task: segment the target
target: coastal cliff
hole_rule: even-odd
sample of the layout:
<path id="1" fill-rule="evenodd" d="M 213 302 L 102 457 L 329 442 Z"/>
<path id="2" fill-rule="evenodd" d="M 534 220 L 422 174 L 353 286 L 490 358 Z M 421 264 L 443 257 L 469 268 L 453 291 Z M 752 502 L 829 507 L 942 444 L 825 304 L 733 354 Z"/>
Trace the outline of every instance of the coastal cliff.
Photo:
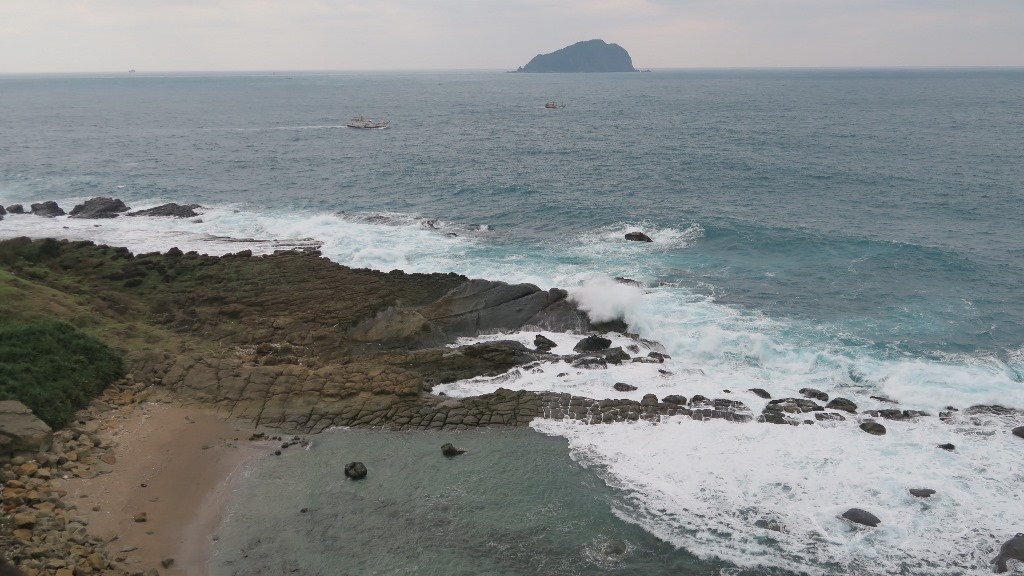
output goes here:
<path id="1" fill-rule="evenodd" d="M 519 68 L 516 72 L 533 73 L 555 73 L 636 72 L 630 55 L 625 49 L 616 44 L 609 44 L 599 39 L 582 41 L 548 54 L 539 54 L 524 66 Z"/>

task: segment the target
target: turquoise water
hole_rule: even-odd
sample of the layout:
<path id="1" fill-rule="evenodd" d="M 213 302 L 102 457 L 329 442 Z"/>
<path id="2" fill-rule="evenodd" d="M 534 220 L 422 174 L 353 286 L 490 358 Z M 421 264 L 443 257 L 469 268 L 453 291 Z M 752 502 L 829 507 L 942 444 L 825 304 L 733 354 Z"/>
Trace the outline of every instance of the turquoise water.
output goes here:
<path id="1" fill-rule="evenodd" d="M 547 574 L 709 574 L 726 565 L 703 562 L 615 516 L 612 510 L 631 505 L 594 473 L 569 458 L 565 440 L 526 430 L 501 430 L 448 433 L 333 430 L 316 437 L 311 449 L 289 448 L 279 457 L 270 457 L 246 475 L 219 538 L 211 573 L 227 575 L 331 574 L 504 575 Z M 369 476 L 357 482 L 344 477 L 344 464 L 357 460 L 365 463 Z M 448 441 L 469 452 L 454 458 L 443 457 L 439 446 Z"/>
<path id="2" fill-rule="evenodd" d="M 616 381 L 639 386 L 621 397 L 730 394 L 758 413 L 765 403 L 746 389 L 763 388 L 779 399 L 809 387 L 854 400 L 862 410 L 891 407 L 881 396 L 932 415 L 915 422 L 887 422 L 887 436 L 864 438 L 858 414 L 845 422 L 786 427 L 681 421 L 586 428 L 559 422 L 538 423 L 550 467 L 578 489 L 578 505 L 596 525 L 545 549 L 532 535 L 539 525 L 567 532 L 540 511 L 503 532 L 471 523 L 480 512 L 451 503 L 447 516 L 425 507 L 406 522 L 449 522 L 464 559 L 494 555 L 492 570 L 525 571 L 527 550 L 567 571 L 581 556 L 617 532 L 655 536 L 669 546 L 666 562 L 701 560 L 697 574 L 741 565 L 762 574 L 778 567 L 813 574 L 984 574 L 1001 541 L 1022 530 L 1024 449 L 1007 431 L 1024 423 L 1022 415 L 938 420 L 939 411 L 982 403 L 1024 408 L 1024 71 L 1018 69 L 657 71 L 651 74 L 535 75 L 471 72 L 0 77 L 0 205 L 55 199 L 66 209 L 92 196 L 116 196 L 138 209 L 166 202 L 203 204 L 199 219 L 125 218 L 101 221 L 9 215 L 0 222 L 0 238 L 23 235 L 90 239 L 143 252 L 177 247 L 211 254 L 317 244 L 330 260 L 356 267 L 441 272 L 567 288 L 575 302 L 597 319 L 624 317 L 633 333 L 660 343 L 672 359 L 664 365 L 567 373 L 551 365 L 503 379 L 458 382 L 439 389 L 453 396 L 483 393 L 500 386 L 604 397 Z M 320 503 L 313 517 L 325 538 L 286 538 L 276 549 L 330 564 L 338 534 L 330 530 L 346 506 Z M 854 531 L 838 517 L 851 505 L 868 509 L 884 520 L 875 532 Z M 286 468 L 298 493 L 354 486 L 332 478 L 305 484 L 303 467 Z M 422 551 L 394 557 L 383 573 L 447 560 Z M 343 126 L 352 115 L 391 118 L 389 130 L 359 131 Z M 391 558 L 392 536 L 378 536 L 364 558 Z M 345 447 L 324 440 L 320 462 L 349 460 Z M 506 489 L 474 497 L 486 508 L 502 508 Z M 932 487 L 939 495 L 925 503 L 906 495 L 909 487 Z M 658 558 L 658 547 L 635 535 L 621 538 Z M 623 241 L 624 233 L 641 229 L 653 238 L 649 245 Z M 427 493 L 442 484 L 431 481 L 388 490 Z M 640 551 L 616 564 L 642 573 Z M 370 505 L 349 494 L 361 507 L 360 522 L 375 522 Z M 562 481 L 537 472 L 541 492 Z M 511 515 L 534 502 L 525 496 L 508 505 Z M 616 275 L 641 281 L 641 289 L 614 283 Z M 498 533 L 509 557 L 487 546 Z M 764 529 L 765 521 L 785 524 L 784 534 Z M 575 335 L 547 334 L 569 347 Z M 954 453 L 935 452 L 946 441 L 958 445 Z M 543 109 L 551 99 L 566 102 L 564 109 Z"/>

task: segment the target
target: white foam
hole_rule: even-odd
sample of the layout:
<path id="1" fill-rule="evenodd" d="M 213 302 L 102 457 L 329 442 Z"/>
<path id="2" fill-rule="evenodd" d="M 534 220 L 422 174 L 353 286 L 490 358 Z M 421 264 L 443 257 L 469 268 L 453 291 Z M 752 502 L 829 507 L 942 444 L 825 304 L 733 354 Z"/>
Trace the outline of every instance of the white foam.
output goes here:
<path id="1" fill-rule="evenodd" d="M 1020 530 L 1024 468 L 1021 444 L 1004 429 L 983 436 L 970 426 L 959 428 L 929 418 L 916 422 L 885 422 L 889 433 L 880 437 L 862 433 L 853 421 L 827 426 L 793 426 L 671 418 L 660 424 L 636 423 L 586 426 L 574 422 L 542 420 L 534 422 L 535 429 L 568 438 L 575 459 L 598 470 L 610 484 L 626 491 L 633 506 L 617 511 L 623 518 L 641 525 L 653 533 L 706 559 L 722 558 L 743 566 L 775 566 L 815 574 L 955 574 L 984 572 L 1002 541 Z M 839 516 L 850 507 L 864 508 L 882 519 L 879 528 L 858 530 Z M 938 493 L 928 500 L 911 497 L 908 488 L 932 488 Z M 935 447 L 941 442 L 954 442 L 958 450 L 949 453 Z M 769 522 L 781 523 L 785 533 L 759 527 Z"/>

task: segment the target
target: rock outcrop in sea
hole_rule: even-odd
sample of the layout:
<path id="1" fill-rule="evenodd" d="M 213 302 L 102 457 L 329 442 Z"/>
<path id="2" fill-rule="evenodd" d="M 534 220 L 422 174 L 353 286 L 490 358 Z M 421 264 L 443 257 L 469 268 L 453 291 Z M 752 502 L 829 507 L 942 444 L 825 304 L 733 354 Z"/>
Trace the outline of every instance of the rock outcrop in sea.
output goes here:
<path id="1" fill-rule="evenodd" d="M 603 72 L 636 72 L 630 55 L 625 49 L 616 44 L 609 44 L 599 39 L 578 42 L 548 54 L 540 54 L 531 59 L 529 63 L 519 68 L 516 72 L 531 73 L 544 73 L 561 72 L 580 73 Z"/>

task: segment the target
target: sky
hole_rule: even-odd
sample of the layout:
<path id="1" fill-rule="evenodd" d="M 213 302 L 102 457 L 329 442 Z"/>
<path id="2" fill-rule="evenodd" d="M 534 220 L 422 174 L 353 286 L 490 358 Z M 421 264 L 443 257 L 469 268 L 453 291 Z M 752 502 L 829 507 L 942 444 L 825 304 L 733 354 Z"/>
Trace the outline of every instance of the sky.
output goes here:
<path id="1" fill-rule="evenodd" d="M 101 72 L 126 71 L 394 70 L 515 69 L 541 53 L 548 53 L 578 41 L 599 38 L 626 48 L 637 68 L 832 67 L 1024 66 L 1024 0 L 287 0 L 0 0 L 0 73 Z"/>

